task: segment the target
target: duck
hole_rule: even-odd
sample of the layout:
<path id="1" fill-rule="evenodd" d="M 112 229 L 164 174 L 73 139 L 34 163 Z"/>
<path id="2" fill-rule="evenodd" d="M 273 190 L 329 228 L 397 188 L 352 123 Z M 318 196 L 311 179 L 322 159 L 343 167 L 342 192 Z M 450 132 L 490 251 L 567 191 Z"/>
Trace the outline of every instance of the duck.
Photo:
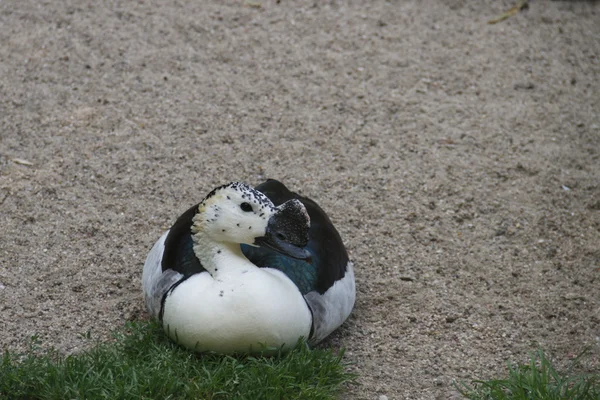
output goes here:
<path id="1" fill-rule="evenodd" d="M 185 211 L 151 248 L 143 267 L 142 282 L 145 304 L 150 315 L 158 320 L 169 338 L 178 344 L 195 352 L 238 353 L 263 353 L 271 351 L 289 351 L 303 337 L 310 346 L 317 345 L 347 320 L 354 306 L 356 289 L 353 266 L 339 233 L 323 209 L 314 201 L 291 191 L 282 183 L 272 178 L 253 188 L 243 182 L 232 182 L 215 188 L 206 195 L 202 201 Z"/>

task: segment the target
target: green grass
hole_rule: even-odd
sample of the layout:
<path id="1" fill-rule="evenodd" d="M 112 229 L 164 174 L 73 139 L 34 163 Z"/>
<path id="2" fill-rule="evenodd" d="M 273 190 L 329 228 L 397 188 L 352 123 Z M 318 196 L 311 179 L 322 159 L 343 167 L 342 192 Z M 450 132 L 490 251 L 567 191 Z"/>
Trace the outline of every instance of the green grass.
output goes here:
<path id="1" fill-rule="evenodd" d="M 529 364 L 509 365 L 508 379 L 495 379 L 486 381 L 476 380 L 470 385 L 463 383 L 455 385 L 462 395 L 471 400 L 600 400 L 600 374 L 583 374 L 574 372 L 585 352 L 572 361 L 565 371 L 558 372 L 541 349 L 531 356 Z"/>
<path id="2" fill-rule="evenodd" d="M 28 351 L 21 354 L 5 352 L 0 362 L 0 399 L 22 400 L 53 399 L 59 400 L 70 399 L 269 399 L 330 399 L 339 394 L 344 384 L 354 380 L 354 376 L 348 372 L 342 359 L 343 353 L 335 354 L 328 350 L 309 350 L 304 343 L 300 343 L 288 354 L 276 357 L 248 356 L 224 356 L 213 354 L 196 355 L 171 343 L 156 323 L 131 323 L 123 330 L 114 334 L 115 341 L 95 345 L 91 350 L 65 357 L 53 350 L 42 352 L 34 339 Z"/>

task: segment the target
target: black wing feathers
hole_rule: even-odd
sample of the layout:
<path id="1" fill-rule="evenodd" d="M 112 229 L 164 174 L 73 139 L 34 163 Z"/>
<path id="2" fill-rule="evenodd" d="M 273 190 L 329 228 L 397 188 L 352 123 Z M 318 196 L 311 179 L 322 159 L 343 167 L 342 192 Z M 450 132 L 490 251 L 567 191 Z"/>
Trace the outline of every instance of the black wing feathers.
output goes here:
<path id="1" fill-rule="evenodd" d="M 161 265 L 163 270 L 172 269 L 180 273 L 186 277 L 205 271 L 203 267 L 193 251 L 193 243 L 191 229 L 193 218 L 198 211 L 198 205 L 195 205 L 182 214 L 171 228 L 165 241 L 165 246 Z"/>

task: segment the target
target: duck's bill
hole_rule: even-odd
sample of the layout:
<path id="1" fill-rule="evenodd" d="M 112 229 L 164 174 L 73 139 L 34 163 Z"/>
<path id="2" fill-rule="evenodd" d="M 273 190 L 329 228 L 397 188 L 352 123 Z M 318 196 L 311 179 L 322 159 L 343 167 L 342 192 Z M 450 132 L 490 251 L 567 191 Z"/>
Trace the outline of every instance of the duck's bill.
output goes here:
<path id="1" fill-rule="evenodd" d="M 262 247 L 268 248 L 286 256 L 297 259 L 302 260 L 309 262 L 311 261 L 311 255 L 309 251 L 301 247 L 296 246 L 267 233 L 267 235 L 255 239 L 255 245 Z"/>
<path id="2" fill-rule="evenodd" d="M 255 239 L 255 245 L 268 248 L 287 256 L 297 259 L 303 260 L 310 262 L 310 253 L 304 247 L 308 244 L 309 238 L 310 218 L 303 204 L 298 199 L 292 199 L 280 205 L 275 213 L 270 217 L 264 236 Z"/>

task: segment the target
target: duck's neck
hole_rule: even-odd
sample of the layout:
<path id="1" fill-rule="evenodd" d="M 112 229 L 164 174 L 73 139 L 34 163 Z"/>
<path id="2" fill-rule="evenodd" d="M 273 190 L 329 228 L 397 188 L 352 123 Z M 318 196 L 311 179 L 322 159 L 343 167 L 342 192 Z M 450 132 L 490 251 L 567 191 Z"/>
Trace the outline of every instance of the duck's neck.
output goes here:
<path id="1" fill-rule="evenodd" d="M 255 267 L 242 253 L 240 245 L 236 243 L 217 242 L 210 239 L 204 232 L 200 231 L 192 235 L 194 243 L 193 249 L 201 264 L 215 279 L 226 274 L 243 272 L 245 270 Z"/>

